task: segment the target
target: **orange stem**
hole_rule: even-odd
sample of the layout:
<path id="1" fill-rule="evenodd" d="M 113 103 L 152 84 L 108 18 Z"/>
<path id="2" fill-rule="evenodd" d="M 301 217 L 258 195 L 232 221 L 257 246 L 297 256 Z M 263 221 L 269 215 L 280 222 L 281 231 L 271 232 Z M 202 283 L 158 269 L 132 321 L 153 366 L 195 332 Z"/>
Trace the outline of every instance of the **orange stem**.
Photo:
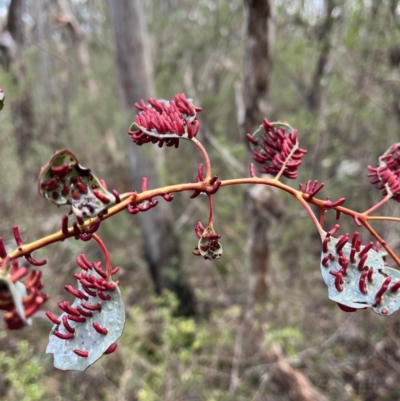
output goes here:
<path id="1" fill-rule="evenodd" d="M 198 147 L 202 154 L 204 158 L 206 167 L 206 175 L 205 180 L 209 180 L 211 177 L 211 163 L 208 154 L 206 150 L 203 146 L 196 138 L 192 138 L 191 141 Z"/>
<path id="2" fill-rule="evenodd" d="M 326 208 L 323 203 L 326 201 L 308 195 L 302 192 L 284 184 L 276 179 L 264 179 L 256 177 L 249 177 L 222 181 L 221 187 L 246 184 L 262 184 L 276 187 L 290 194 L 298 200 L 306 209 L 316 226 L 317 230 L 321 233 Z M 124 194 L 125 199 L 108 209 L 108 213 L 99 219 L 105 220 L 122 211 L 131 203 L 139 203 L 157 196 L 179 192 L 190 191 L 195 191 L 206 192 L 207 186 L 207 179 L 203 182 L 180 184 L 150 190 L 137 194 L 135 192 Z M 377 208 L 372 208 L 363 213 L 357 212 L 342 206 L 336 206 L 331 209 L 357 219 L 369 231 L 371 235 L 377 239 L 392 258 L 396 264 L 400 267 L 400 260 L 389 246 L 370 225 L 368 221 L 386 220 L 400 222 L 400 218 L 396 218 L 387 216 L 369 216 L 370 213 Z M 30 243 L 22 245 L 13 251 L 8 255 L 12 260 L 31 253 L 50 244 L 58 242 L 74 236 L 73 228 L 68 228 L 68 234 L 64 234 L 60 231 Z M 316 218 L 312 210 L 305 206 L 307 203 L 316 205 L 321 210 L 321 216 L 319 222 Z M 83 229 L 92 225 L 96 217 L 86 221 L 80 228 Z M 207 176 L 211 176 L 211 168 L 209 162 L 208 156 L 206 156 Z M 193 142 L 198 143 L 204 149 L 198 141 L 194 140 Z M 384 204 L 381 201 L 378 205 Z"/>
<path id="3" fill-rule="evenodd" d="M 212 196 L 208 194 L 207 195 L 209 203 L 209 213 L 208 226 L 212 226 L 213 224 L 213 205 Z"/>

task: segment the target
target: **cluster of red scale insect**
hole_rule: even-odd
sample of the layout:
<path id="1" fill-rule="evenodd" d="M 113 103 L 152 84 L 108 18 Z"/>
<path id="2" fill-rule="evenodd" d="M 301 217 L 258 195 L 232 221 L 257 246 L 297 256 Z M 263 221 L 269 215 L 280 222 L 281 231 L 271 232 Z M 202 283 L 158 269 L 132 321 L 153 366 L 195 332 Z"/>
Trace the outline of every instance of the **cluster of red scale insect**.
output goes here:
<path id="1" fill-rule="evenodd" d="M 276 175 L 284 165 L 285 168 L 282 174 L 289 179 L 293 179 L 297 178 L 297 170 L 301 163 L 301 159 L 308 152 L 300 148 L 295 149 L 298 145 L 297 135 L 299 131 L 295 130 L 287 134 L 285 128 L 278 128 L 273 125 L 265 118 L 263 121 L 263 127 L 265 131 L 260 140 L 253 138 L 251 134 L 247 134 L 247 140 L 255 146 L 252 151 L 254 160 L 263 166 L 259 170 L 261 173 Z"/>
<path id="2" fill-rule="evenodd" d="M 186 98 L 184 94 L 176 94 L 170 102 L 160 101 L 156 99 L 148 99 L 148 106 L 142 99 L 140 103 L 135 103 L 135 107 L 140 111 L 135 118 L 135 124 L 140 127 L 149 132 L 153 131 L 159 135 L 172 134 L 178 136 L 171 138 L 153 137 L 144 132 L 140 129 L 128 132 L 134 142 L 139 146 L 145 143 L 157 143 L 161 148 L 164 143 L 168 146 L 173 146 L 178 147 L 179 143 L 179 138 L 186 134 L 190 140 L 197 135 L 199 128 L 199 122 L 197 118 L 194 118 L 193 121 L 188 121 L 188 117 L 194 117 L 196 112 L 202 108 L 193 106 Z"/>
<path id="3" fill-rule="evenodd" d="M 10 262 L 12 265 L 9 272 L 10 279 L 13 283 L 22 282 L 26 289 L 27 294 L 24 296 L 22 301 L 26 318 L 33 316 L 41 306 L 49 298 L 48 294 L 43 294 L 42 289 L 44 286 L 41 280 L 42 272 L 38 270 L 33 270 L 29 271 L 26 267 L 19 267 L 17 259 Z M 13 298 L 8 288 L 6 290 L 0 289 L 0 309 L 5 310 L 6 312 L 4 319 L 9 329 L 20 329 L 25 326 L 25 322 L 21 318 L 16 310 Z M 20 279 L 25 278 L 23 282 Z"/>
<path id="4" fill-rule="evenodd" d="M 51 193 L 52 198 L 55 200 L 59 199 L 60 195 L 58 191 L 64 196 L 71 194 L 72 199 L 79 200 L 81 196 L 88 194 L 88 186 L 84 181 L 83 177 L 72 177 L 68 178 L 67 175 L 72 171 L 72 167 L 66 163 L 59 166 L 54 166 L 50 168 L 51 178 L 41 183 L 41 189 Z M 90 185 L 93 195 L 103 203 L 106 204 L 110 203 L 110 199 L 105 196 L 98 188 L 100 187 L 94 183 Z"/>
<path id="5" fill-rule="evenodd" d="M 328 246 L 332 235 L 339 229 L 339 225 L 335 225 L 333 229 L 329 231 L 323 241 L 322 248 L 323 252 L 328 254 L 322 259 L 321 264 L 328 269 L 330 263 L 336 259 L 341 267 L 339 271 L 330 270 L 329 273 L 335 277 L 335 286 L 338 292 L 342 292 L 344 283 L 343 276 L 347 276 L 347 270 L 350 263 L 355 264 L 357 254 L 359 259 L 357 265 L 357 269 L 361 272 L 359 280 L 359 289 L 361 293 L 366 295 L 368 293 L 367 286 L 367 282 L 373 282 L 373 268 L 365 265 L 370 250 L 374 248 L 374 244 L 371 242 L 361 249 L 361 245 L 362 241 L 359 237 L 359 232 L 356 231 L 353 235 L 351 242 L 351 249 L 348 260 L 344 255 L 343 250 L 344 246 L 348 243 L 350 237 L 348 233 L 345 234 L 338 237 L 338 240 L 335 246 L 336 256 L 329 251 Z M 375 306 L 381 304 L 383 295 L 389 289 L 389 285 L 392 279 L 390 277 L 386 277 L 375 296 Z M 400 287 L 400 280 L 390 288 L 390 292 L 396 292 Z M 348 311 L 355 311 L 356 309 L 348 307 L 345 307 L 341 309 Z M 381 313 L 388 313 L 386 307 Z"/>
<path id="6" fill-rule="evenodd" d="M 110 283 L 106 280 L 107 276 L 106 272 L 101 267 L 101 263 L 90 263 L 84 254 L 80 254 L 76 259 L 83 272 L 74 274 L 74 276 L 80 283 L 84 292 L 74 288 L 70 285 L 66 285 L 64 288 L 81 301 L 80 306 L 74 307 L 67 301 L 64 301 L 59 304 L 59 308 L 66 313 L 61 320 L 47 310 L 46 315 L 57 327 L 53 332 L 54 335 L 63 340 L 69 340 L 75 337 L 75 328 L 70 325 L 70 321 L 78 323 L 82 323 L 86 322 L 86 318 L 92 318 L 94 313 L 101 311 L 101 305 L 88 303 L 90 297 L 98 297 L 104 301 L 108 301 L 111 297 L 105 292 L 115 290 L 115 285 Z M 108 331 L 107 327 L 101 327 L 99 323 L 93 321 L 92 325 L 95 331 L 102 335 L 107 335 Z M 74 353 L 82 357 L 88 357 L 89 353 L 85 350 L 75 349 Z M 113 342 L 104 354 L 109 354 L 115 351 L 117 344 Z M 84 272 L 93 269 L 100 275 L 99 279 L 93 276 Z M 58 327 L 62 325 L 65 329 L 66 333 L 60 332 Z M 117 267 L 112 270 L 112 275 L 116 273 L 120 269 Z M 118 285 L 118 281 L 115 283 Z"/>
<path id="7" fill-rule="evenodd" d="M 376 167 L 368 166 L 370 172 L 368 175 L 370 183 L 374 185 L 377 189 L 382 190 L 383 195 L 387 196 L 387 186 L 392 194 L 394 199 L 399 202 L 400 200 L 400 144 L 398 143 L 393 145 L 387 153 L 380 158 L 381 163 L 382 164 Z"/>
<path id="8" fill-rule="evenodd" d="M 202 252 L 207 252 L 205 259 L 215 259 L 216 257 L 215 252 L 219 251 L 221 247 L 219 240 L 221 237 L 221 235 L 212 232 L 204 234 L 205 228 L 200 221 L 195 227 L 195 232 L 198 238 L 203 238 L 204 243 L 200 244 L 200 248 Z M 193 253 L 196 256 L 201 256 L 200 250 L 196 247 Z"/>

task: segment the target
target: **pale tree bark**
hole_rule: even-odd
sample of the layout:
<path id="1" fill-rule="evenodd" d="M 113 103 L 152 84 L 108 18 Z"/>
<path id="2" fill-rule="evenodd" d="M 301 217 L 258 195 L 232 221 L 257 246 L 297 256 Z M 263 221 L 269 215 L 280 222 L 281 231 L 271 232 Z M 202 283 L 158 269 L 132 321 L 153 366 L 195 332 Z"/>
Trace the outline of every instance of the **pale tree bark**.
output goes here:
<path id="1" fill-rule="evenodd" d="M 40 85 L 37 89 L 42 97 L 41 102 L 41 110 L 46 116 L 46 120 L 51 120 L 47 110 L 48 108 L 48 104 L 54 103 L 58 97 L 57 86 L 52 73 L 54 69 L 54 63 L 51 49 L 52 35 L 54 32 L 52 24 L 51 25 L 52 12 L 54 12 L 52 0 L 42 0 L 42 1 L 31 3 L 31 12 L 35 22 L 34 39 L 37 46 L 38 52 L 37 54 L 39 67 L 39 79 Z"/>
<path id="2" fill-rule="evenodd" d="M 98 88 L 96 83 L 92 76 L 89 53 L 85 41 L 85 34 L 74 14 L 71 0 L 56 0 L 58 11 L 54 21 L 61 26 L 65 26 L 70 33 L 76 50 L 78 66 L 83 75 L 83 85 L 91 96 L 95 97 L 98 93 Z"/>
<path id="3" fill-rule="evenodd" d="M 267 108 L 266 98 L 268 93 L 273 65 L 273 56 L 272 52 L 274 39 L 273 12 L 273 0 L 244 0 L 246 53 L 245 58 L 244 97 L 244 120 L 241 124 L 245 133 L 252 132 L 260 125 Z"/>
<path id="4" fill-rule="evenodd" d="M 8 11 L 7 24 L 7 29 L 10 33 L 17 45 L 23 45 L 24 41 L 24 30 L 23 26 L 22 15 L 24 11 L 24 4 L 23 0 L 12 0 L 9 7 Z"/>
<path id="5" fill-rule="evenodd" d="M 60 137 L 64 137 L 68 138 L 69 130 L 69 121 L 68 117 L 69 113 L 68 102 L 70 98 L 71 88 L 66 89 L 63 85 L 63 80 L 66 62 L 60 63 L 58 51 L 58 47 L 61 40 L 55 40 L 55 33 L 58 33 L 54 24 L 54 17 L 56 14 L 56 3 L 52 0 L 43 0 L 39 1 L 30 2 L 30 13 L 35 23 L 33 31 L 33 38 L 36 52 L 35 57 L 37 61 L 38 81 L 35 86 L 36 106 L 35 108 L 38 120 L 37 125 L 37 139 L 45 142 L 50 148 L 55 149 L 60 147 Z"/>
<path id="6" fill-rule="evenodd" d="M 148 38 L 142 0 L 108 0 L 112 27 L 114 34 L 120 87 L 121 105 L 133 115 L 135 102 L 155 96 L 151 68 Z M 177 296 L 180 302 L 180 314 L 195 315 L 195 299 L 192 291 L 184 279 L 179 239 L 174 230 L 171 206 L 161 201 L 157 207 L 147 212 L 139 214 L 144 238 L 144 253 L 158 294 L 165 288 L 172 290 Z M 140 191 L 142 177 L 147 176 L 150 188 L 157 187 L 159 183 L 153 167 L 157 156 L 153 154 L 153 160 L 146 159 L 141 149 L 131 144 L 129 148 L 129 152 L 133 183 L 135 189 Z"/>
<path id="7" fill-rule="evenodd" d="M 328 129 L 327 94 L 329 68 L 331 55 L 333 35 L 333 30 L 335 22 L 333 15 L 333 11 L 337 4 L 337 0 L 325 0 L 325 16 L 319 28 L 317 37 L 319 48 L 319 52 L 315 68 L 307 98 L 309 110 L 316 114 L 318 125 L 318 141 L 313 150 L 311 172 L 311 176 L 315 176 L 316 172 L 320 170 L 320 154 L 322 149 L 325 148 L 325 143 L 327 139 Z"/>
<path id="8" fill-rule="evenodd" d="M 69 104 L 72 88 L 67 84 L 70 65 L 71 64 L 65 61 L 71 58 L 70 53 L 64 57 L 62 52 L 63 38 L 55 23 L 57 14 L 57 3 L 53 0 L 43 0 L 39 1 L 29 2 L 29 13 L 34 21 L 34 27 L 32 31 L 32 41 L 34 44 L 38 78 L 35 87 L 35 98 L 36 102 L 35 107 L 37 118 L 36 140 L 43 141 L 51 148 L 56 149 L 60 147 L 60 138 L 68 138 L 69 132 Z"/>
<path id="9" fill-rule="evenodd" d="M 326 15 L 319 28 L 317 37 L 320 50 L 311 83 L 310 89 L 308 95 L 308 105 L 311 110 L 318 110 L 321 104 L 323 93 L 325 90 L 326 84 L 324 80 L 327 74 L 327 70 L 332 44 L 332 32 L 334 24 L 334 19 L 332 14 L 333 10 L 337 4 L 337 0 L 325 0 L 325 11 Z"/>
<path id="10" fill-rule="evenodd" d="M 3 30 L 0 36 L 0 46 L 3 51 L 4 57 L 4 67 L 11 72 L 15 82 L 19 86 L 25 84 L 25 68 L 22 57 L 25 39 L 24 30 L 24 24 L 22 18 L 25 6 L 23 0 L 12 0 L 9 6 L 6 26 Z M 32 133 L 34 129 L 35 121 L 31 98 L 28 87 L 18 95 L 13 94 L 8 96 L 10 102 L 14 124 L 14 137 L 17 143 L 17 153 L 23 165 L 30 150 L 33 139 Z"/>
<path id="11" fill-rule="evenodd" d="M 243 116 L 243 120 L 239 121 L 243 134 L 254 132 L 262 122 L 262 118 L 266 117 L 267 105 L 266 100 L 269 88 L 273 64 L 272 54 L 273 38 L 273 0 L 244 0 L 245 18 L 245 38 L 246 42 L 243 111 L 238 114 Z M 269 266 L 270 248 L 268 237 L 268 230 L 273 218 L 281 216 L 283 209 L 282 203 L 275 190 L 266 186 L 255 185 L 249 186 L 247 192 L 249 216 L 249 253 L 251 270 L 250 287 L 251 304 L 264 304 L 268 293 L 267 274 Z"/>

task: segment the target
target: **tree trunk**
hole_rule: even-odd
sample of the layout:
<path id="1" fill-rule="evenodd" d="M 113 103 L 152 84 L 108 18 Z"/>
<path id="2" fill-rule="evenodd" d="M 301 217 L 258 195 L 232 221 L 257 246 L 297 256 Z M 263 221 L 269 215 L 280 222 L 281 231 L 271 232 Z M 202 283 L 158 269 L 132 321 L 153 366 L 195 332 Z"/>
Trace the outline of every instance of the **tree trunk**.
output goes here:
<path id="1" fill-rule="evenodd" d="M 5 51 L 5 68 L 12 71 L 15 82 L 18 86 L 23 86 L 25 79 L 25 69 L 22 60 L 22 55 L 24 43 L 24 24 L 22 18 L 24 10 L 24 4 L 23 0 L 12 0 L 9 7 L 6 27 L 1 35 L 0 44 Z M 9 96 L 13 119 L 14 121 L 14 137 L 17 142 L 17 150 L 21 163 L 24 164 L 28 153 L 31 149 L 32 140 L 33 140 L 32 134 L 35 124 L 31 98 L 29 92 L 29 88 L 27 88 L 17 96 L 15 95 Z"/>
<path id="2" fill-rule="evenodd" d="M 325 18 L 320 28 L 319 27 L 318 42 L 320 47 L 320 51 L 311 83 L 311 85 L 308 96 L 308 105 L 311 110 L 318 110 L 320 106 L 322 94 L 326 85 L 323 80 L 326 76 L 330 53 L 332 45 L 331 44 L 332 39 L 331 35 L 334 23 L 334 19 L 332 15 L 332 12 L 336 5 L 336 0 L 325 0 Z"/>
<path id="3" fill-rule="evenodd" d="M 273 0 L 244 0 L 245 24 L 245 38 L 246 44 L 244 88 L 244 108 L 245 106 L 244 120 L 242 124 L 244 133 L 251 133 L 259 126 L 266 111 L 266 99 L 269 89 L 269 85 L 272 73 L 273 63 L 272 52 L 273 38 L 274 34 L 273 29 Z"/>
<path id="4" fill-rule="evenodd" d="M 239 121 L 244 134 L 253 132 L 257 129 L 266 113 L 266 102 L 272 71 L 273 62 L 272 57 L 273 29 L 273 0 L 244 0 L 245 18 L 245 36 L 246 44 L 243 109 L 243 121 Z M 279 217 L 282 213 L 282 202 L 274 190 L 267 186 L 254 185 L 248 187 L 247 193 L 249 216 L 249 249 L 251 270 L 250 283 L 251 304 L 262 304 L 266 301 L 268 288 L 267 283 L 267 275 L 269 262 L 270 248 L 268 237 L 268 230 L 272 216 Z"/>
<path id="5" fill-rule="evenodd" d="M 242 124 L 244 134 L 248 132 L 252 133 L 261 123 L 266 111 L 266 102 L 272 71 L 273 11 L 273 0 L 245 0 L 246 54 L 246 59 L 244 85 L 244 120 Z M 269 263 L 270 247 L 268 236 L 268 231 L 272 218 L 279 218 L 283 211 L 283 204 L 275 190 L 267 186 L 253 185 L 248 188 L 247 194 L 250 219 L 249 224 L 249 248 L 251 269 L 250 288 L 252 305 L 265 303 L 267 295 L 267 275 Z M 291 367 L 282 354 L 278 352 L 276 356 L 278 360 L 269 373 L 272 379 L 291 400 L 304 401 L 327 401 L 314 388 L 308 379 L 299 371 Z M 258 338 L 254 339 L 253 343 L 259 343 L 259 337 L 265 335 L 258 332 Z M 248 313 L 245 323 L 250 324 L 248 317 L 252 315 Z M 254 332 L 257 337 L 257 331 Z"/>
<path id="6" fill-rule="evenodd" d="M 132 115 L 134 111 L 134 103 L 142 99 L 147 99 L 155 95 L 152 77 L 149 47 L 143 4 L 142 0 L 121 0 L 117 1 L 109 0 L 109 7 L 116 48 L 116 54 L 120 86 L 121 105 Z M 172 290 L 177 296 L 180 302 L 179 314 L 188 315 L 195 315 L 195 303 L 194 294 L 184 279 L 181 261 L 181 253 L 179 241 L 173 226 L 171 205 L 161 202 L 157 207 L 147 212 L 139 214 L 143 232 L 145 256 L 158 294 L 165 288 Z M 136 190 L 140 190 L 142 177 L 147 176 L 150 189 L 159 185 L 154 167 L 156 156 L 153 152 L 154 159 L 149 161 L 137 147 L 131 144 L 129 148 L 133 185 Z"/>
<path id="7" fill-rule="evenodd" d="M 400 67 L 400 46 L 397 45 L 390 47 L 388 52 L 389 66 L 394 77 L 397 78 Z M 400 85 L 397 80 L 393 80 L 391 84 L 392 88 L 393 96 L 393 109 L 396 116 L 399 124 L 400 124 Z M 397 17 L 396 12 L 398 4 L 398 0 L 392 0 L 390 4 L 390 9 L 392 20 L 396 25 Z M 397 21 L 397 28 L 400 29 L 400 23 Z"/>
<path id="8" fill-rule="evenodd" d="M 311 176 L 315 176 L 316 172 L 320 170 L 320 156 L 321 150 L 325 148 L 326 144 L 328 129 L 327 97 L 328 77 L 329 64 L 332 45 L 332 33 L 334 25 L 334 18 L 332 14 L 333 10 L 337 4 L 337 0 L 325 0 L 324 4 L 325 8 L 325 17 L 319 29 L 318 38 L 318 42 L 320 49 L 311 83 L 307 97 L 309 110 L 315 113 L 318 124 L 318 141 L 313 150 L 311 170 Z"/>
<path id="9" fill-rule="evenodd" d="M 98 93 L 98 88 L 96 83 L 92 77 L 89 54 L 87 47 L 84 40 L 85 38 L 85 34 L 73 12 L 71 0 L 57 0 L 58 14 L 55 21 L 62 26 L 65 26 L 70 32 L 73 42 L 76 48 L 78 65 L 83 74 L 83 84 L 85 88 L 91 96 L 96 96 Z"/>

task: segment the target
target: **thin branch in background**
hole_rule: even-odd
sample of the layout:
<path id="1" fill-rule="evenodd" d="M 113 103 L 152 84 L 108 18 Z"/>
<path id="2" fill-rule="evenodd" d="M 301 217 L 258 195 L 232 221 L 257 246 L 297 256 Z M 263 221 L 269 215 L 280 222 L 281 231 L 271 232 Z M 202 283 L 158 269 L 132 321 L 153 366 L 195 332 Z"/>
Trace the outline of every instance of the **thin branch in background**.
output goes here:
<path id="1" fill-rule="evenodd" d="M 242 322 L 237 329 L 234 348 L 234 352 L 232 360 L 231 379 L 230 377 L 229 393 L 234 394 L 240 383 L 239 371 L 242 352 L 243 342 L 243 338 L 244 322 Z"/>

